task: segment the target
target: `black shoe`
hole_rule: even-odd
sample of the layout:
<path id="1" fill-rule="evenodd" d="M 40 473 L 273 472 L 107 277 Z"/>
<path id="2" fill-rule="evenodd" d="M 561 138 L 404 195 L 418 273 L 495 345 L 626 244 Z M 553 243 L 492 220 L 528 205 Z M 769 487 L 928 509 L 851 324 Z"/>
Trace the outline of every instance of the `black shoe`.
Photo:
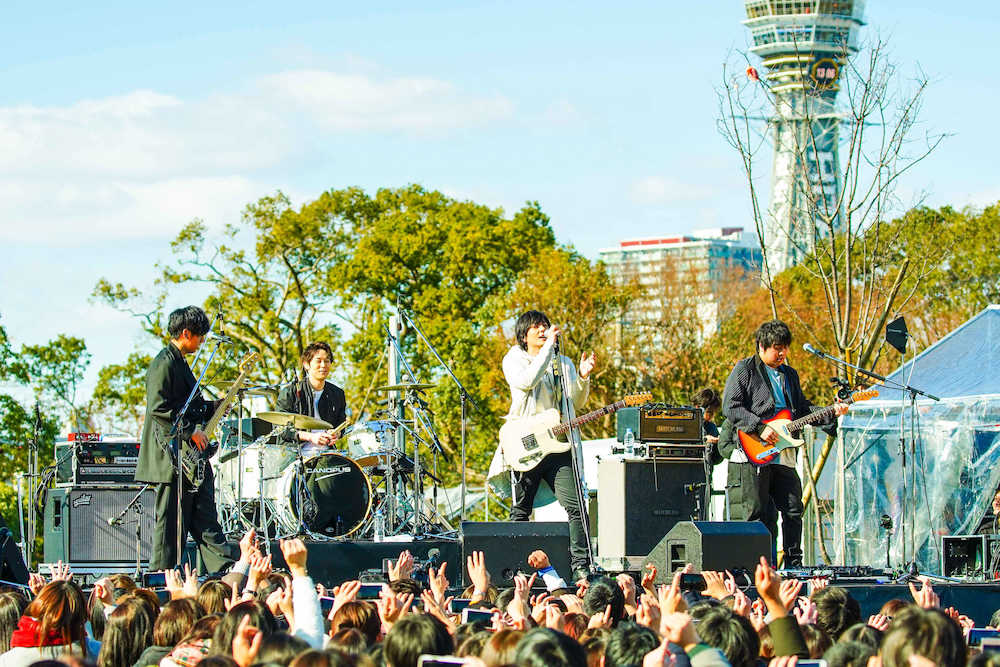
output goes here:
<path id="1" fill-rule="evenodd" d="M 578 567 L 573 569 L 572 575 L 573 577 L 573 584 L 581 580 L 588 581 L 590 573 L 586 567 Z"/>

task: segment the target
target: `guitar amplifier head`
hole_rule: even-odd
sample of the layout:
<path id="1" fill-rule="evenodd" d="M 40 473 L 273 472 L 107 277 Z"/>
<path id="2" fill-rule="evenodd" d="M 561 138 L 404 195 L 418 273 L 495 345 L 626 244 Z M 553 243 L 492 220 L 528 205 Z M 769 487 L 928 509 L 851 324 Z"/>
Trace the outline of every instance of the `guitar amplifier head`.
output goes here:
<path id="1" fill-rule="evenodd" d="M 626 430 L 631 429 L 638 442 L 658 442 L 704 444 L 703 427 L 703 412 L 701 408 L 686 406 L 668 406 L 653 404 L 634 408 L 623 408 L 617 412 L 617 440 L 623 443 Z"/>

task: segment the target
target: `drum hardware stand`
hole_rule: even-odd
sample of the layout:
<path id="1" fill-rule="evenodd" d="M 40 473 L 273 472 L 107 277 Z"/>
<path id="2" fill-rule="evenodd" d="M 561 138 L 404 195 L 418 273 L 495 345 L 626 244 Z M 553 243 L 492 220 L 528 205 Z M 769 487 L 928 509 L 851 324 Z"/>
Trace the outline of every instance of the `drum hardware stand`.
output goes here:
<path id="1" fill-rule="evenodd" d="M 136 548 L 136 565 L 134 573 L 134 579 L 139 580 L 141 576 L 141 555 L 143 506 L 140 500 L 143 493 L 150 488 L 150 484 L 146 483 L 120 512 L 117 516 L 107 519 L 109 526 L 119 526 L 123 525 L 126 514 L 132 509 L 134 513 Z"/>
<path id="2" fill-rule="evenodd" d="M 400 314 L 414 329 L 427 346 L 439 363 L 455 384 L 460 394 L 461 412 L 461 467 L 462 471 L 461 488 L 461 509 L 460 520 L 465 522 L 467 509 L 466 497 L 467 489 L 466 439 L 468 419 L 467 406 L 471 404 L 472 408 L 478 411 L 479 407 L 452 370 L 444 361 L 414 319 L 406 311 L 400 310 Z"/>

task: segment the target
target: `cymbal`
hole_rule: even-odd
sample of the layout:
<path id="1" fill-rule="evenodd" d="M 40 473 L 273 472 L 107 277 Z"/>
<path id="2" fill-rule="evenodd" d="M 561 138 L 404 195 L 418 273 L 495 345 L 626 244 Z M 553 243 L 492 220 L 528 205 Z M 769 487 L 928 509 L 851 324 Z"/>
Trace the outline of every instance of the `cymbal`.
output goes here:
<path id="1" fill-rule="evenodd" d="M 273 411 L 257 412 L 256 417 L 272 424 L 281 426 L 292 425 L 297 429 L 302 430 L 324 430 L 334 428 L 328 422 L 308 416 L 299 414 Z"/>
<path id="2" fill-rule="evenodd" d="M 378 391 L 405 391 L 413 389 L 418 390 L 434 388 L 437 385 L 425 383 L 403 383 L 401 384 L 380 386 L 375 389 Z"/>
<path id="3" fill-rule="evenodd" d="M 245 386 L 242 390 L 243 394 L 269 396 L 277 396 L 279 385 L 258 384 L 257 386 Z M 228 392 L 232 387 L 235 381 L 233 380 L 225 380 L 223 381 L 217 381 L 213 383 L 212 387 L 217 390 L 221 391 L 223 394 Z"/>

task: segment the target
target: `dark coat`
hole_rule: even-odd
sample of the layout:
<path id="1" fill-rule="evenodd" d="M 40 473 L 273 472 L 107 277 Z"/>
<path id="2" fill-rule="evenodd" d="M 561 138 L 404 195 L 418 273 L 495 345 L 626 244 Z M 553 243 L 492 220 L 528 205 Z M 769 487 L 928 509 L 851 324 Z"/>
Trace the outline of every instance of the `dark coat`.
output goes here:
<path id="1" fill-rule="evenodd" d="M 280 390 L 276 403 L 276 410 L 315 417 L 329 423 L 334 427 L 339 425 L 346 419 L 346 395 L 342 388 L 330 382 L 326 382 L 318 406 L 318 414 L 313 414 L 313 402 L 314 392 L 307 379 L 287 384 Z M 290 434 L 284 437 L 286 441 L 294 439 L 294 434 Z"/>
<path id="2" fill-rule="evenodd" d="M 150 363 L 146 377 L 146 408 L 135 480 L 139 482 L 167 483 L 177 479 L 170 451 L 169 434 L 174 421 L 196 382 L 194 375 L 179 349 L 171 343 L 158 353 Z M 199 392 L 192 401 L 180 426 L 180 436 L 188 440 L 198 425 L 207 421 L 215 407 L 215 401 L 205 401 Z"/>

